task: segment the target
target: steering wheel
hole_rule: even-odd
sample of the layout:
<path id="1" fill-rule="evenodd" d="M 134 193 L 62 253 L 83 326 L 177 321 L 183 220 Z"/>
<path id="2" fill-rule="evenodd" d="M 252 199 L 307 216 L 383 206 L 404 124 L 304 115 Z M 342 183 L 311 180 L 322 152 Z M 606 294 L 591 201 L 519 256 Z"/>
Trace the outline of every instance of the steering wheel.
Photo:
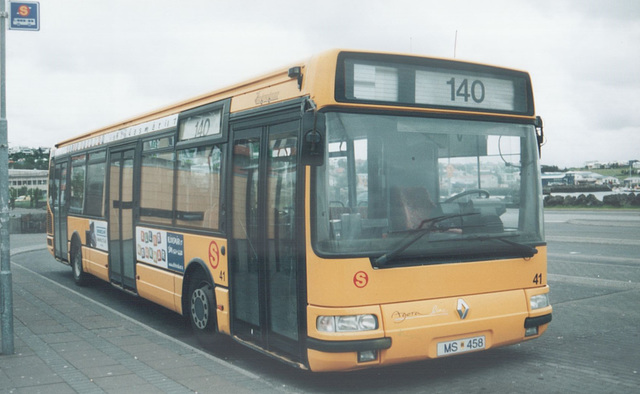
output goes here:
<path id="1" fill-rule="evenodd" d="M 483 189 L 471 189 L 462 192 L 453 196 L 449 198 L 444 201 L 445 203 L 449 203 L 454 201 L 462 197 L 469 195 L 475 194 L 479 194 L 484 196 L 484 198 L 489 198 L 491 194 L 487 191 Z"/>

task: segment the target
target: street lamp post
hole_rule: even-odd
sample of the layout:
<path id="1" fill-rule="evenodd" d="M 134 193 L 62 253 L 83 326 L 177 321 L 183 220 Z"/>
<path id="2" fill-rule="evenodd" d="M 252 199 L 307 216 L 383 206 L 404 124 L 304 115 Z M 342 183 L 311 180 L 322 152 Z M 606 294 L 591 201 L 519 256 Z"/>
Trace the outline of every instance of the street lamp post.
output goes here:
<path id="1" fill-rule="evenodd" d="M 2 348 L 2 355 L 14 354 L 13 307 L 12 280 L 10 264 L 9 206 L 8 167 L 8 124 L 6 114 L 6 23 L 7 15 L 4 0 L 0 0 L 0 127 L 0 297 Z"/>

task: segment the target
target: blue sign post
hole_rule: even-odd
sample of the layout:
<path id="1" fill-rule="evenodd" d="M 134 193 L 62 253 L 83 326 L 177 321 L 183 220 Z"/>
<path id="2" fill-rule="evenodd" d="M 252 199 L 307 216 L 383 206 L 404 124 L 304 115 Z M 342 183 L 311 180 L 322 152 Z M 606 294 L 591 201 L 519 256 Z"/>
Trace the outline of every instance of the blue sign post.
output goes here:
<path id="1" fill-rule="evenodd" d="M 27 2 L 23 1 L 21 2 L 11 2 L 10 5 L 9 17 L 10 21 L 9 28 L 11 30 L 40 31 L 40 21 L 39 2 Z"/>

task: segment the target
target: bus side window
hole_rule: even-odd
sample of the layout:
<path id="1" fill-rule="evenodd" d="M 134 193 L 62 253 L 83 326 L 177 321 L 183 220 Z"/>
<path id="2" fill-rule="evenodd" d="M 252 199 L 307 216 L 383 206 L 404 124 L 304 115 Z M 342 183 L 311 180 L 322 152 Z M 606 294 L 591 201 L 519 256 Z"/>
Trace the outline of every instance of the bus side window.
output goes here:
<path id="1" fill-rule="evenodd" d="M 160 153 L 143 153 L 141 176 L 141 199 L 140 218 L 144 221 L 161 224 L 171 224 L 173 215 L 173 183 L 174 151 Z"/>
<path id="2" fill-rule="evenodd" d="M 69 210 L 72 213 L 82 213 L 85 199 L 85 186 L 86 164 L 86 155 L 83 154 L 72 158 L 72 162 L 70 186 L 70 195 L 69 199 L 70 203 Z"/>
<path id="3" fill-rule="evenodd" d="M 176 201 L 177 216 L 176 224 L 186 226 L 219 230 L 220 187 L 221 183 L 221 150 L 219 146 L 209 146 L 178 150 L 178 165 Z"/>
<path id="4" fill-rule="evenodd" d="M 104 200 L 106 165 L 106 151 L 101 151 L 101 152 L 89 154 L 86 176 L 85 193 L 86 198 L 84 208 L 84 214 L 99 217 L 104 217 Z"/>

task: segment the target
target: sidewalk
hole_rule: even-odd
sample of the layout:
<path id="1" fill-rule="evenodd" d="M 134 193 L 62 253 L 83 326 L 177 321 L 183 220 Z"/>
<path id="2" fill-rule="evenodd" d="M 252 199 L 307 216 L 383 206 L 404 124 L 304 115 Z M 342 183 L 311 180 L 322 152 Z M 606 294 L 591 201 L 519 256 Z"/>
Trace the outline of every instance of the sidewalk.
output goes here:
<path id="1" fill-rule="evenodd" d="M 213 392 L 220 393 L 280 392 L 257 376 L 136 322 L 116 312 L 17 264 L 12 264 L 12 278 L 14 313 L 14 333 L 15 355 L 0 354 L 0 393 L 163 393 Z M 46 242 L 43 234 L 11 235 L 11 256 L 45 248 Z"/>

